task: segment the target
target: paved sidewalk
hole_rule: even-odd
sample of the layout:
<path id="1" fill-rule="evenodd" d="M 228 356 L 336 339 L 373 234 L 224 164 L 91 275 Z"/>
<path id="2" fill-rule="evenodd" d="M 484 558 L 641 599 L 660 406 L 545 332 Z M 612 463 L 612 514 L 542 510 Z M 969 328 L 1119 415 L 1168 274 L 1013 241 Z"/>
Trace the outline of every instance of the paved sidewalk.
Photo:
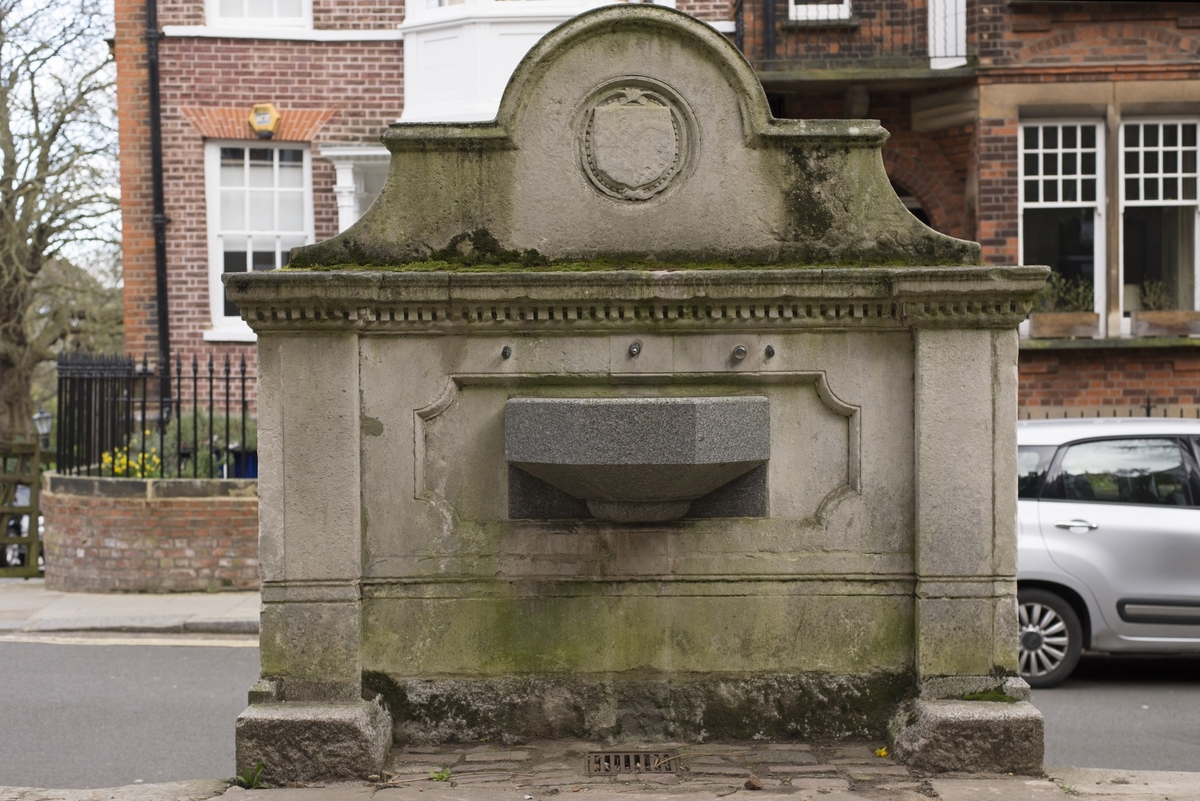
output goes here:
<path id="1" fill-rule="evenodd" d="M 114 631 L 152 633 L 254 634 L 258 632 L 260 600 L 259 592 L 180 593 L 160 594 L 122 593 L 66 593 L 47 590 L 43 579 L 0 579 L 0 632 Z"/>
<path id="2" fill-rule="evenodd" d="M 743 787 L 741 777 L 728 777 L 727 782 L 693 784 L 690 780 L 671 787 L 658 787 L 632 782 L 580 786 L 569 783 L 538 787 L 476 785 L 426 780 L 390 787 L 358 782 L 308 787 L 247 790 L 214 781 L 196 781 L 90 790 L 50 790 L 31 788 L 0 788 L 0 801 L 202 801 L 219 797 L 223 801 L 540 801 L 574 799 L 581 801 L 683 801 L 736 797 L 744 800 L 785 798 L 801 801 L 966 801 L 1066 801 L 1071 798 L 1098 801 L 1200 801 L 1200 773 L 1067 769 L 1050 769 L 1046 778 L 987 775 L 968 775 L 931 778 L 897 776 L 879 780 L 858 781 L 842 777 L 805 778 L 751 792 Z"/>

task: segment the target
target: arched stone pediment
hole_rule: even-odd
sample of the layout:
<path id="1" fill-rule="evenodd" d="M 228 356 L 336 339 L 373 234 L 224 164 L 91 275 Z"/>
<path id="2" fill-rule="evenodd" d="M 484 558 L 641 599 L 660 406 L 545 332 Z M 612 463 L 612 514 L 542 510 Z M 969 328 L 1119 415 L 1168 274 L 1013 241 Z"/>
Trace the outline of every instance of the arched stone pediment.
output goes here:
<path id="1" fill-rule="evenodd" d="M 707 24 L 674 10 L 648 4 L 601 7 L 570 20 L 546 35 L 518 66 L 505 92 L 495 122 L 460 124 L 395 123 L 381 138 L 393 155 L 388 179 L 381 196 L 358 223 L 336 238 L 293 252 L 291 267 L 407 266 L 411 269 L 455 269 L 479 261 L 494 265 L 553 266 L 551 262 L 605 261 L 636 269 L 638 262 L 700 264 L 978 264 L 980 246 L 936 233 L 909 215 L 890 187 L 879 150 L 889 134 L 874 120 L 778 120 L 771 117 L 761 84 L 739 50 Z"/>

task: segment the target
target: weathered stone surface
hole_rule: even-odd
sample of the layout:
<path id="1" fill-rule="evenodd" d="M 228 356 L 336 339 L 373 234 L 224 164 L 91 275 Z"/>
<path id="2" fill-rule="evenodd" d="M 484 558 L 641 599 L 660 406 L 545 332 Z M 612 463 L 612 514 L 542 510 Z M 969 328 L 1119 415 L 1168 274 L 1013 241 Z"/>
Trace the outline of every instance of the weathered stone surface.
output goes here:
<path id="1" fill-rule="evenodd" d="M 977 267 L 977 246 L 944 237 L 917 223 L 891 191 L 878 149 L 887 135 L 874 121 L 773 121 L 757 77 L 727 40 L 700 22 L 661 8 L 625 5 L 583 14 L 545 37 L 516 70 L 495 124 L 397 126 L 384 136 L 394 158 L 386 191 L 360 222 L 337 238 L 296 252 L 286 272 L 228 275 L 229 294 L 259 336 L 263 591 L 262 675 L 276 680 L 280 700 L 349 700 L 366 685 L 386 695 L 401 741 L 519 741 L 536 736 L 621 740 L 882 736 L 890 711 L 932 676 L 1009 676 L 1015 661 L 1012 378 L 1015 374 L 1015 333 L 1047 275 L 1042 267 Z M 550 462 L 541 477 L 595 504 L 683 502 L 700 491 L 692 466 L 751 465 L 754 516 L 646 521 L 646 509 L 589 520 L 535 486 L 528 494 L 553 515 L 511 514 L 520 460 L 505 457 L 505 404 L 514 398 L 570 406 L 737 401 L 764 398 L 764 421 L 734 442 L 740 447 L 768 435 L 770 452 L 636 461 L 618 458 Z M 662 451 L 682 438 L 669 418 L 618 436 L 601 424 L 599 445 Z M 560 452 L 583 425 L 536 426 L 536 451 Z M 618 492 L 583 491 L 580 480 L 618 486 Z M 727 498 L 712 505 L 734 515 L 747 510 Z"/>
<path id="2" fill-rule="evenodd" d="M 917 769 L 934 772 L 957 771 L 985 771 L 1031 775 L 1041 775 L 1044 746 L 1044 722 L 1041 713 L 1028 702 L 938 701 L 916 700 L 901 708 L 889 725 L 889 738 L 894 756 L 901 762 Z"/>
<path id="3" fill-rule="evenodd" d="M 380 693 L 396 718 L 395 739 L 400 743 L 471 741 L 483 738 L 517 744 L 531 737 L 601 741 L 702 741 L 706 739 L 829 739 L 882 737 L 893 708 L 911 693 L 910 675 L 878 673 L 870 676 L 840 677 L 816 674 L 759 676 L 745 679 L 695 678 L 674 681 L 551 676 L 481 680 L 395 680 L 379 673 L 363 678 L 368 690 Z M 800 754 L 782 754 L 794 763 L 805 761 Z"/>
<path id="4" fill-rule="evenodd" d="M 251 705 L 238 717 L 236 727 L 236 762 L 238 772 L 263 764 L 262 778 L 270 783 L 305 782 L 320 779 L 354 778 L 361 779 L 382 769 L 392 738 L 392 719 L 377 700 L 345 703 L 276 703 Z"/>

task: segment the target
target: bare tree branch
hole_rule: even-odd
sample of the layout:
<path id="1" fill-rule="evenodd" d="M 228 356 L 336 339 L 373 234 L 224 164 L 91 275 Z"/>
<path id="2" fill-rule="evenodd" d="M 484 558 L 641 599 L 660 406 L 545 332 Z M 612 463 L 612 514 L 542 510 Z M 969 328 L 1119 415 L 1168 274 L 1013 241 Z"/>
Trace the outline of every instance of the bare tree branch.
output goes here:
<path id="1" fill-rule="evenodd" d="M 113 244 L 119 237 L 116 194 L 116 137 L 113 66 L 103 40 L 108 23 L 101 0 L 0 0 L 0 440 L 27 435 L 32 411 L 30 383 L 38 364 L 53 357 L 61 347 L 95 344 L 98 324 L 120 327 L 119 294 L 116 283 L 100 281 L 71 261 L 97 256 L 115 260 Z"/>

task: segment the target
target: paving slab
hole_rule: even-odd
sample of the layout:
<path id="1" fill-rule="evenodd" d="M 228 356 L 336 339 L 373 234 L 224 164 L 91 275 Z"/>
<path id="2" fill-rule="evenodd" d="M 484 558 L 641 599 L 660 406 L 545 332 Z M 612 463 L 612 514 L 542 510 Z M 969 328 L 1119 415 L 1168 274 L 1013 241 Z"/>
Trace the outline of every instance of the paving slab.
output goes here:
<path id="1" fill-rule="evenodd" d="M 1200 773 L 1184 772 L 1115 770 L 1091 768 L 1049 768 L 1047 774 L 1076 797 L 1104 797 L 1106 801 L 1114 801 L 1119 798 L 1157 799 L 1162 798 L 1172 801 L 1200 801 Z"/>
<path id="2" fill-rule="evenodd" d="M 488 751 L 471 753 L 465 757 L 465 761 L 469 763 L 474 762 L 498 762 L 511 761 L 515 762 L 529 759 L 529 751 Z"/>
<path id="3" fill-rule="evenodd" d="M 929 783 L 942 801 L 1052 801 L 1069 798 L 1069 794 L 1054 782 L 1046 779 L 1032 779 L 1025 777 L 973 777 L 938 779 L 930 779 Z"/>
<path id="4" fill-rule="evenodd" d="M 115 631 L 158 633 L 194 633 L 257 634 L 261 600 L 258 592 L 170 593 L 66 593 L 47 589 L 44 579 L 0 579 L 0 632 Z"/>
<path id="5" fill-rule="evenodd" d="M 238 787 L 230 787 L 221 798 L 231 801 L 317 801 L 367 801 L 379 795 L 374 785 L 365 785 L 359 781 L 352 783 L 338 783 L 300 788 L 284 788 L 248 790 Z"/>
<path id="6" fill-rule="evenodd" d="M 227 781 L 197 780 L 166 783 L 144 784 L 102 789 L 49 789 L 14 787 L 0 788 L 0 801 L 201 801 L 223 795 L 229 785 Z"/>
<path id="7" fill-rule="evenodd" d="M 564 782 L 554 786 L 505 787 L 485 783 L 462 785 L 426 780 L 387 787 L 358 782 L 334 783 L 303 787 L 245 790 L 220 781 L 197 781 L 139 785 L 93 790 L 62 790 L 31 788 L 0 788 L 0 801 L 205 801 L 217 797 L 230 801 L 541 801 L 571 799 L 591 801 L 681 801 L 735 797 L 743 799 L 788 798 L 810 801 L 926 801 L 932 797 L 946 801 L 1065 801 L 1070 798 L 1094 798 L 1106 801 L 1200 801 L 1200 773 L 1179 773 L 1060 768 L 1050 770 L 1048 779 L 992 775 L 959 775 L 940 778 L 863 782 L 840 777 L 793 779 L 789 782 L 764 781 L 764 789 L 752 792 L 731 781 L 722 784 L 688 781 L 672 786 L 652 786 L 644 782 L 594 784 Z"/>

